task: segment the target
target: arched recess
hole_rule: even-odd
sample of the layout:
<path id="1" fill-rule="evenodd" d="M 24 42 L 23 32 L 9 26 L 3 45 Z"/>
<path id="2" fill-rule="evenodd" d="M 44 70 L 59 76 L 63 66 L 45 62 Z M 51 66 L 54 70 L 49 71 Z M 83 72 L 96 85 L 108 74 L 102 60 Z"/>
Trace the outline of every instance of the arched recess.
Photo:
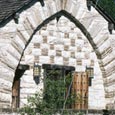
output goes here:
<path id="1" fill-rule="evenodd" d="M 19 61 L 19 62 L 17 67 L 17 69 L 20 64 L 20 62 L 23 56 L 25 50 L 31 41 L 33 37 L 36 33 L 38 31 L 45 25 L 48 24 L 48 23 L 56 18 L 58 18 L 62 16 L 65 16 L 67 18 L 76 25 L 76 28 L 77 26 L 88 40 L 97 56 L 98 61 L 99 59 L 99 64 L 101 68 L 103 76 L 105 75 L 104 71 L 103 62 L 101 60 L 101 54 L 98 50 L 98 48 L 94 42 L 92 36 L 91 35 L 84 26 L 84 25 L 79 22 L 80 21 L 75 18 L 75 17 L 65 10 L 62 10 L 54 14 L 48 18 L 43 21 L 40 25 L 38 25 L 30 37 L 26 44 L 24 50 L 23 48 L 22 54 Z"/>
<path id="2" fill-rule="evenodd" d="M 31 41 L 33 37 L 36 33 L 38 31 L 45 25 L 48 24 L 48 23 L 56 18 L 63 16 L 65 16 L 67 18 L 76 25 L 76 28 L 77 26 L 88 40 L 91 45 L 97 56 L 97 59 L 98 57 L 100 64 L 99 62 L 100 65 L 103 69 L 104 72 L 103 63 L 101 61 L 101 54 L 98 50 L 98 48 L 94 42 L 92 37 L 85 27 L 84 28 L 83 24 L 80 23 L 79 20 L 78 20 L 73 16 L 71 14 L 64 10 L 62 10 L 58 12 L 51 16 L 45 20 L 39 25 L 38 25 L 30 37 L 26 44 L 24 49 L 23 50 L 22 54 L 20 58 L 19 63 L 17 67 L 18 67 L 23 56 L 25 50 Z"/>
<path id="3" fill-rule="evenodd" d="M 15 74 L 15 77 L 17 77 L 19 76 L 16 76 L 17 73 L 18 75 L 17 71 L 18 67 L 19 69 L 20 63 L 24 54 L 24 52 L 31 41 L 33 37 L 36 33 L 38 31 L 44 26 L 50 22 L 51 21 L 55 19 L 56 18 L 61 18 L 59 17 L 63 16 L 67 18 L 76 25 L 77 29 L 78 27 L 84 35 L 88 40 L 97 56 L 97 57 L 99 61 L 99 65 L 100 65 L 103 72 L 104 67 L 103 69 L 103 64 L 101 60 L 101 56 L 100 52 L 99 52 L 97 47 L 93 40 L 93 38 L 84 26 L 84 25 L 79 22 L 79 20 L 78 20 L 72 15 L 66 11 L 64 10 L 62 10 L 54 14 L 48 18 L 43 21 L 40 25 L 38 25 L 30 37 L 26 44 L 24 49 L 23 50 L 22 54 L 17 67 Z M 15 79 L 17 78 L 13 78 Z"/>
<path id="4" fill-rule="evenodd" d="M 96 45 L 93 40 L 92 36 L 90 34 L 84 26 L 84 25 L 79 22 L 79 20 L 78 20 L 73 16 L 71 14 L 64 10 L 62 10 L 58 12 L 51 16 L 45 20 L 39 25 L 38 25 L 30 37 L 26 44 L 24 49 L 23 50 L 21 57 L 19 61 L 19 63 L 16 70 L 17 71 L 20 65 L 20 63 L 22 59 L 24 52 L 31 41 L 33 37 L 36 33 L 38 31 L 44 26 L 50 22 L 51 21 L 55 19 L 56 17 L 57 19 L 60 18 L 61 16 L 65 16 L 67 18 L 76 25 L 76 28 L 77 26 L 88 40 L 97 56 L 97 57 L 99 61 L 99 65 L 100 65 L 103 72 L 104 69 L 103 64 L 101 60 L 101 55 L 98 50 Z M 20 77 L 16 74 L 18 74 L 18 72 L 15 72 L 15 78 L 14 79 L 16 79 L 16 77 Z"/>

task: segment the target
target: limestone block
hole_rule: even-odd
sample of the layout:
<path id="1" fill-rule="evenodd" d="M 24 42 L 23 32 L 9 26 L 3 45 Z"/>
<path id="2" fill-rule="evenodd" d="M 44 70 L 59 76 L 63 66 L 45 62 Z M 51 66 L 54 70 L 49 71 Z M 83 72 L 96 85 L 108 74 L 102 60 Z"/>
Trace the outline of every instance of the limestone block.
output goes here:
<path id="1" fill-rule="evenodd" d="M 95 52 L 92 52 L 88 55 L 90 55 L 90 59 L 94 59 L 92 60 L 96 59 L 96 55 Z"/>
<path id="2" fill-rule="evenodd" d="M 46 31 L 57 33 L 58 28 L 59 24 L 59 22 L 58 24 L 56 19 L 53 20 L 48 23 L 48 27 L 46 24 Z"/>
<path id="3" fill-rule="evenodd" d="M 52 15 L 57 12 L 56 5 L 54 1 L 51 1 L 46 4 L 48 4 L 48 8 L 49 8 L 51 14 L 49 15 Z"/>
<path id="4" fill-rule="evenodd" d="M 0 54 L 1 62 L 13 69 L 15 69 L 18 63 L 18 60 L 14 57 L 8 52 L 6 50 L 2 49 L 0 52 Z M 7 63 L 6 64 L 6 62 L 7 62 Z M 11 64 L 11 62 L 12 62 L 12 63 Z"/>
<path id="5" fill-rule="evenodd" d="M 53 36 L 48 36 L 48 43 L 51 44 L 63 44 L 63 40 L 62 39 L 58 39 L 58 38 L 54 36 L 52 37 Z"/>
<path id="6" fill-rule="evenodd" d="M 54 63 L 57 64 L 61 64 L 62 66 L 63 62 L 63 58 L 61 57 L 56 57 L 58 56 L 54 57 Z"/>
<path id="7" fill-rule="evenodd" d="M 115 35 L 112 35 L 109 37 L 110 39 L 111 46 L 114 50 L 115 48 L 115 38 L 114 40 L 115 36 Z"/>
<path id="8" fill-rule="evenodd" d="M 41 48 L 41 55 L 44 56 L 48 56 L 48 49 L 47 48 L 43 48 L 42 50 Z"/>
<path id="9" fill-rule="evenodd" d="M 82 61 L 82 65 L 85 66 L 90 66 L 90 60 L 86 59 L 83 59 Z"/>
<path id="10" fill-rule="evenodd" d="M 98 48 L 100 52 L 102 52 L 107 49 L 110 45 L 110 40 L 108 39 Z"/>
<path id="11" fill-rule="evenodd" d="M 1 64 L 0 68 L 1 78 L 3 78 L 3 79 L 8 81 L 11 82 L 13 81 L 14 72 L 15 71 L 10 68 L 6 66 L 8 65 L 6 65 L 0 62 L 0 66 Z"/>
<path id="12" fill-rule="evenodd" d="M 48 56 L 56 56 L 56 51 L 54 50 L 49 50 L 48 52 Z"/>
<path id="13" fill-rule="evenodd" d="M 36 91 L 36 89 L 34 88 L 21 88 L 20 91 L 21 94 L 34 94 Z"/>
<path id="14" fill-rule="evenodd" d="M 87 47 L 89 46 L 85 47 L 84 46 L 83 44 L 82 48 L 82 52 L 83 52 L 91 53 L 91 49 L 93 48 Z"/>
<path id="15" fill-rule="evenodd" d="M 32 27 L 35 28 L 38 26 L 34 13 L 31 11 L 27 14 L 28 21 L 31 22 Z"/>
<path id="16" fill-rule="evenodd" d="M 70 66 L 74 66 L 75 68 L 76 64 L 76 59 L 72 58 L 69 58 L 69 64 Z"/>
<path id="17" fill-rule="evenodd" d="M 43 37 L 41 35 L 37 36 L 39 35 L 34 35 L 32 41 L 34 43 L 42 43 L 43 41 Z"/>
<path id="18" fill-rule="evenodd" d="M 39 48 L 43 49 L 46 48 L 44 49 L 49 49 L 49 44 L 45 43 L 40 45 L 42 46 Z"/>
<path id="19" fill-rule="evenodd" d="M 70 11 L 71 6 L 72 2 L 68 0 L 67 1 L 65 9 L 66 11 Z"/>
<path id="20" fill-rule="evenodd" d="M 20 54 L 12 45 L 9 45 L 9 48 L 7 50 L 8 52 L 18 60 L 19 60 L 21 55 Z"/>
<path id="21" fill-rule="evenodd" d="M 76 70 L 74 71 L 80 72 L 84 72 L 85 71 L 85 67 L 84 66 L 76 65 Z"/>
<path id="22" fill-rule="evenodd" d="M 104 32 L 99 34 L 93 39 L 94 41 L 98 46 L 99 47 L 101 45 L 109 38 L 108 33 L 109 32 Z"/>
<path id="23" fill-rule="evenodd" d="M 56 50 L 56 56 L 61 56 L 62 55 L 62 51 L 60 50 Z"/>
<path id="24" fill-rule="evenodd" d="M 21 87 L 26 88 L 31 88 L 29 87 L 34 88 L 36 87 L 36 85 L 33 79 L 27 79 L 26 82 L 21 82 Z M 28 83 L 28 80 L 33 80 L 33 82 L 32 83 Z M 33 78 L 33 76 L 30 77 Z"/>
<path id="25" fill-rule="evenodd" d="M 61 8 L 61 3 L 62 5 L 61 0 L 55 0 L 56 8 L 57 6 L 57 11 L 63 10 Z"/>
<path id="26" fill-rule="evenodd" d="M 34 79 L 33 81 L 33 76 L 31 75 L 23 75 L 21 79 L 21 85 L 23 85 L 23 83 L 27 84 L 25 83 L 32 85 L 30 84 L 35 84 Z M 27 87 L 28 87 L 28 86 L 27 85 Z"/>
<path id="27" fill-rule="evenodd" d="M 76 43 L 76 47 L 77 46 L 83 47 L 84 45 L 84 40 L 81 39 L 77 39 L 75 45 Z"/>
<path id="28" fill-rule="evenodd" d="M 62 51 L 62 57 L 68 57 L 69 59 L 70 55 L 70 52 L 66 51 Z"/>
<path id="29" fill-rule="evenodd" d="M 0 101 L 7 102 L 9 102 L 10 104 L 11 100 L 11 94 L 7 94 L 3 93 L 0 92 Z"/>
<path id="30" fill-rule="evenodd" d="M 98 77 L 98 76 L 94 76 L 94 78 L 92 79 L 92 84 L 94 85 L 92 87 L 94 87 L 97 86 L 98 87 L 98 85 L 100 86 L 100 85 L 103 85 L 103 79 L 101 78 L 101 76 Z M 101 86 L 102 87 L 102 86 Z M 102 89 L 103 89 L 103 88 Z"/>
<path id="31" fill-rule="evenodd" d="M 20 97 L 20 99 L 27 99 L 28 97 L 28 95 L 26 94 L 21 94 Z"/>
<path id="32" fill-rule="evenodd" d="M 12 82 L 10 81 L 4 80 L 4 78 L 0 78 L 0 88 L 2 89 L 3 88 L 4 89 L 11 90 L 12 86 Z M 13 79 L 13 78 L 12 77 L 12 79 Z"/>
<path id="33" fill-rule="evenodd" d="M 104 92 L 101 91 L 103 90 L 98 91 L 100 90 L 95 90 L 90 87 L 89 90 L 89 109 L 100 109 L 98 110 L 103 109 L 105 108 L 105 103 Z"/>
<path id="34" fill-rule="evenodd" d="M 84 59 L 84 53 L 82 52 L 75 52 L 75 57 L 78 59 Z"/>
<path id="35" fill-rule="evenodd" d="M 26 64 L 30 64 L 34 62 L 34 56 L 32 55 L 26 55 L 25 58 L 25 62 Z"/>
<path id="36" fill-rule="evenodd" d="M 59 30 L 61 30 L 61 32 L 68 33 L 72 30 L 69 29 L 71 28 L 67 26 L 65 29 L 65 26 L 61 26 L 63 27 L 59 27 Z M 69 36 L 68 37 L 69 39 Z"/>
<path id="37" fill-rule="evenodd" d="M 113 53 L 110 53 L 110 54 L 106 56 L 103 60 L 104 65 L 106 65 L 106 69 L 107 68 L 109 68 L 107 66 L 111 66 L 109 64 L 113 63 L 111 62 L 114 61 L 115 54 L 114 56 Z M 112 65 L 113 65 L 114 64 L 112 64 Z"/>
<path id="38" fill-rule="evenodd" d="M 27 42 L 30 36 L 27 32 L 28 31 L 24 31 L 25 29 L 23 25 L 21 24 L 20 24 L 17 29 L 18 29 L 18 30 L 22 35 Z"/>
<path id="39" fill-rule="evenodd" d="M 39 56 L 39 62 L 41 63 L 45 63 L 43 64 L 48 63 L 50 62 L 50 60 L 49 56 Z"/>
<path id="40" fill-rule="evenodd" d="M 114 75 L 115 77 L 115 75 L 115 72 L 112 74 L 107 78 L 105 79 L 111 79 L 109 80 L 114 81 L 115 79 Z"/>
<path id="41" fill-rule="evenodd" d="M 95 85 L 96 86 L 92 89 L 96 90 L 94 89 L 99 90 L 100 90 L 100 93 L 102 93 L 101 89 L 102 90 L 103 89 L 103 85 L 98 83 L 99 84 Z"/>
<path id="42" fill-rule="evenodd" d="M 23 107 L 26 105 L 27 105 L 27 99 L 20 99 L 20 106 Z"/>
<path id="43" fill-rule="evenodd" d="M 59 50 L 63 51 L 64 50 L 64 46 L 62 44 L 59 44 L 55 45 L 55 50 Z"/>
<path id="44" fill-rule="evenodd" d="M 89 18 L 81 18 L 81 22 L 86 28 L 90 28 L 89 27 L 94 19 L 93 20 L 93 15 L 89 13 L 85 13 L 85 17 L 91 17 Z M 78 7 L 79 9 L 79 6 Z"/>
<path id="45" fill-rule="evenodd" d="M 76 51 L 76 47 L 72 46 L 70 46 L 69 49 L 69 51 Z"/>
<path id="46" fill-rule="evenodd" d="M 76 33 L 71 33 L 73 32 L 69 33 L 69 38 L 71 39 L 72 38 L 76 39 L 77 38 Z"/>
<path id="47" fill-rule="evenodd" d="M 35 56 L 40 56 L 42 52 L 41 49 L 35 48 L 32 50 L 32 54 Z"/>
<path id="48" fill-rule="evenodd" d="M 77 10 L 79 10 L 77 14 L 76 13 L 76 18 L 79 19 L 81 19 L 85 11 L 83 7 L 83 6 L 80 5 L 79 9 Z"/>

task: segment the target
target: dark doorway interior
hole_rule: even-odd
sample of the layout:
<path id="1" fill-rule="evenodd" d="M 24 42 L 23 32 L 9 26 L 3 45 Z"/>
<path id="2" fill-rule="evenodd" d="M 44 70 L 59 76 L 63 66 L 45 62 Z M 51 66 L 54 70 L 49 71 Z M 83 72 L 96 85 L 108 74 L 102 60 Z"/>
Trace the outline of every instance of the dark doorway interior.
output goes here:
<path id="1" fill-rule="evenodd" d="M 53 97 L 55 101 L 53 102 L 57 102 L 56 109 L 60 109 L 65 108 L 63 109 L 69 108 L 69 110 L 72 106 L 72 104 L 68 103 L 67 102 L 65 106 L 64 103 L 64 102 L 67 98 L 69 99 L 71 98 L 72 84 L 72 74 L 74 70 L 75 72 L 75 67 L 71 66 L 54 65 L 49 64 L 43 64 L 42 67 L 44 70 L 44 101 L 45 99 L 47 103 L 50 103 L 52 100 Z M 50 91 L 50 96 L 49 94 Z"/>

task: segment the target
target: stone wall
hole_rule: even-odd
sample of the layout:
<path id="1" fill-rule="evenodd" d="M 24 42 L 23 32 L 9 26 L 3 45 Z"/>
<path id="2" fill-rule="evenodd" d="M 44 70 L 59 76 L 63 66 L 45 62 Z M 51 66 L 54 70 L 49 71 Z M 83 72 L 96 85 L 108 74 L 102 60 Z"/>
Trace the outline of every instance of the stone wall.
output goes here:
<path id="1" fill-rule="evenodd" d="M 67 19 L 63 17 L 62 16 L 58 23 L 55 20 L 51 22 L 44 27 L 35 35 L 34 36 L 31 42 L 27 48 L 25 52 L 25 54 L 23 58 L 23 62 L 30 64 L 31 67 L 33 67 L 34 62 L 38 62 L 40 64 L 38 65 L 47 64 L 56 64 L 70 66 L 74 66 L 77 72 L 84 72 L 86 68 L 86 66 L 89 67 L 93 67 L 94 69 L 94 77 L 92 85 L 89 89 L 89 109 L 103 109 L 105 108 L 105 104 L 104 91 L 102 75 L 98 62 L 96 55 L 85 36 L 84 36 L 78 28 L 77 29 L 73 23 L 72 23 Z M 26 98 L 31 95 L 37 91 L 42 87 L 42 83 L 37 86 L 36 86 L 34 81 L 33 78 L 32 70 L 30 70 L 22 77 L 21 82 L 21 105 L 23 105 L 23 101 L 26 105 Z"/>
<path id="2" fill-rule="evenodd" d="M 99 106 L 94 106 L 102 102 L 103 102 L 102 109 L 105 103 L 107 103 L 107 107 L 112 108 L 114 107 L 115 96 L 114 92 L 115 90 L 114 86 L 115 66 L 115 47 L 114 43 L 115 31 L 113 31 L 113 35 L 110 35 L 107 28 L 107 22 L 93 7 L 90 13 L 87 9 L 85 0 L 64 0 L 66 1 L 58 0 L 46 0 L 45 3 L 45 7 L 41 7 L 41 4 L 37 2 L 37 3 L 25 11 L 20 14 L 19 24 L 15 24 L 13 20 L 8 23 L 7 25 L 0 29 L 0 71 L 1 75 L 0 79 L 0 92 L 2 96 L 0 96 L 0 106 L 5 107 L 10 106 L 11 102 L 11 94 L 12 86 L 14 75 L 15 70 L 20 60 L 21 57 L 21 63 L 25 63 L 30 65 L 30 67 L 33 67 L 34 60 L 38 60 L 40 64 L 44 63 L 53 63 L 60 64 L 73 65 L 76 67 L 76 71 L 84 71 L 86 65 L 90 66 L 94 66 L 95 74 L 94 73 L 93 85 L 90 89 L 90 92 L 93 92 L 96 97 L 92 97 L 89 93 L 89 99 L 91 103 L 89 103 L 89 107 L 99 108 Z M 41 24 L 46 19 L 55 13 L 63 9 L 65 10 L 77 19 L 78 19 L 81 24 L 85 27 L 93 38 L 90 43 L 93 48 L 93 51 L 89 46 L 89 44 L 86 38 L 81 33 L 78 28 L 75 28 L 75 25 L 70 22 L 68 23 L 65 19 L 60 22 L 59 29 L 56 28 L 56 24 L 51 23 L 35 34 L 32 41 L 27 49 L 26 48 L 28 40 L 37 26 Z M 29 87 L 37 87 L 32 80 L 32 68 L 24 76 L 30 79 L 32 83 L 26 83 L 33 85 Z M 104 82 L 104 87 L 105 91 L 106 101 L 104 101 L 103 80 Z M 23 53 L 24 49 L 26 49 L 25 54 L 22 59 L 21 56 Z M 96 59 L 95 53 L 101 55 Z M 61 30 L 61 32 L 52 32 L 52 30 L 59 31 Z M 28 80 L 22 80 L 24 84 L 24 82 L 28 82 Z M 103 93 L 97 96 L 101 91 L 102 89 Z M 58 42 L 57 38 L 61 38 Z M 28 97 L 26 93 L 25 98 Z M 92 101 L 97 99 L 98 101 Z M 100 64 L 100 69 L 98 68 Z M 55 21 L 52 23 L 56 23 Z M 24 87 L 28 87 L 27 85 Z M 31 90 L 32 92 L 36 92 Z M 87 36 L 87 34 L 84 35 Z M 101 102 L 100 101 L 101 97 Z"/>

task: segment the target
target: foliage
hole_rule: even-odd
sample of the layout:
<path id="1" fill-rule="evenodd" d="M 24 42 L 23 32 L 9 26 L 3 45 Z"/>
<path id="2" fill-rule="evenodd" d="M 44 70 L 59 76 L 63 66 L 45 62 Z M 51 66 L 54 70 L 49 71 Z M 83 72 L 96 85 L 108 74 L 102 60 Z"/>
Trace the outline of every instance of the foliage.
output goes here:
<path id="1" fill-rule="evenodd" d="M 22 115 L 24 111 L 26 113 L 29 115 L 32 114 L 30 115 L 35 115 L 36 113 L 40 113 L 40 115 L 51 115 L 58 112 L 59 114 L 59 110 L 61 112 L 63 108 L 64 103 L 67 96 L 68 89 L 70 86 L 72 78 L 71 78 L 70 74 L 68 74 L 64 77 L 58 77 L 62 74 L 61 73 L 58 69 L 58 71 L 47 71 L 47 77 L 45 77 L 44 82 L 44 89 L 43 93 L 39 93 L 39 92 L 37 93 L 33 96 L 28 98 L 28 106 L 27 106 L 21 110 Z M 75 101 L 76 97 L 74 94 L 70 93 L 69 93 L 66 103 L 64 110 L 66 107 L 66 109 L 72 106 L 70 105 Z"/>

